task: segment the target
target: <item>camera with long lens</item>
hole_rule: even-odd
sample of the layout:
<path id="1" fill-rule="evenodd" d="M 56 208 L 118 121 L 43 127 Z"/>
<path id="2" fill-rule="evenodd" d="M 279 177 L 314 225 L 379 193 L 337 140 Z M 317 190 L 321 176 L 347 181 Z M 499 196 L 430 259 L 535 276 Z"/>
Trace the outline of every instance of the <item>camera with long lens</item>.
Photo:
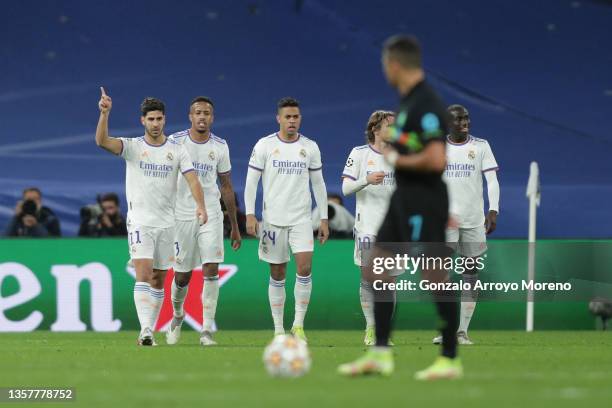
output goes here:
<path id="1" fill-rule="evenodd" d="M 98 218 L 102 213 L 102 209 L 100 203 L 100 197 L 98 196 L 95 204 L 90 204 L 83 207 L 80 210 L 81 225 L 86 225 L 94 227 L 98 223 Z"/>
<path id="2" fill-rule="evenodd" d="M 37 206 L 35 201 L 31 200 L 26 200 L 22 203 L 21 212 L 21 217 L 23 217 L 27 215 L 30 215 L 36 217 L 37 210 Z"/>

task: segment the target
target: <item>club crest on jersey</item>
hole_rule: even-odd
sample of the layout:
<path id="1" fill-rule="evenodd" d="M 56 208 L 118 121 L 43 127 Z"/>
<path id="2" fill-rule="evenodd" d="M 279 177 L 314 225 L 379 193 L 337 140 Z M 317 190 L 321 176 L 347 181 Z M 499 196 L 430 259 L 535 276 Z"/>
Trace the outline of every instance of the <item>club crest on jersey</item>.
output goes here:
<path id="1" fill-rule="evenodd" d="M 369 161 L 368 159 L 367 165 L 369 166 L 373 166 L 375 165 L 374 161 L 370 159 Z"/>
<path id="2" fill-rule="evenodd" d="M 306 152 L 305 149 L 301 149 L 299 153 L 299 155 L 303 158 L 307 157 L 306 156 Z"/>
<path id="3" fill-rule="evenodd" d="M 347 160 L 346 165 L 346 167 L 352 167 L 354 162 L 352 158 L 349 157 Z"/>
<path id="4" fill-rule="evenodd" d="M 215 155 L 213 151 L 212 150 L 209 154 L 209 159 L 212 161 L 216 160 L 215 159 Z"/>
<path id="5" fill-rule="evenodd" d="M 172 161 L 173 160 L 173 156 L 172 153 L 168 153 L 167 155 L 167 159 L 168 161 Z"/>
<path id="6" fill-rule="evenodd" d="M 468 154 L 469 159 L 474 160 L 476 156 L 474 151 L 472 150 L 470 150 Z"/>

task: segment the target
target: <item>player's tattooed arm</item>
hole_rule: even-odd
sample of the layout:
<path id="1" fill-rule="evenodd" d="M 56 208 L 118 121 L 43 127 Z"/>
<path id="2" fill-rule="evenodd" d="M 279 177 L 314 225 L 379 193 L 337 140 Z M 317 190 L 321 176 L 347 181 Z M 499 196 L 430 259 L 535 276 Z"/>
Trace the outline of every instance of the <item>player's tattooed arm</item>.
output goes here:
<path id="1" fill-rule="evenodd" d="M 236 206 L 235 195 L 232 184 L 230 173 L 220 174 L 219 176 L 221 188 L 221 196 L 226 208 L 231 226 L 230 238 L 232 247 L 235 250 L 239 249 L 241 245 L 241 236 L 239 230 L 236 214 Z"/>
<path id="2" fill-rule="evenodd" d="M 113 138 L 108 135 L 108 120 L 110 112 L 112 108 L 112 99 L 106 93 L 103 87 L 100 87 L 101 95 L 98 105 L 100 112 L 100 114 L 95 136 L 96 144 L 106 150 L 116 155 L 121 154 L 123 147 L 122 141 L 116 138 Z"/>

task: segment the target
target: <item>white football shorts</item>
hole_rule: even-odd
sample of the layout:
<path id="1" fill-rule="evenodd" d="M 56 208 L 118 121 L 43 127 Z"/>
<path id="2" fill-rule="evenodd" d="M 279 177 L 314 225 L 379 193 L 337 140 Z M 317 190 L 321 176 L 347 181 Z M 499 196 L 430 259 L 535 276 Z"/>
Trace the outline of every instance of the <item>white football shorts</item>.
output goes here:
<path id="1" fill-rule="evenodd" d="M 374 244 L 376 241 L 376 235 L 361 233 L 355 229 L 354 232 L 355 239 L 354 254 L 354 261 L 355 265 L 359 266 L 363 266 L 362 259 L 363 251 L 369 251 L 373 249 Z"/>
<path id="2" fill-rule="evenodd" d="M 457 251 L 458 254 L 467 257 L 477 257 L 483 254 L 487 251 L 486 238 L 486 231 L 484 225 L 470 228 L 446 229 L 446 241 L 450 247 Z"/>
<path id="3" fill-rule="evenodd" d="M 128 234 L 129 251 L 131 259 L 153 259 L 153 269 L 166 270 L 172 266 L 174 259 L 173 247 L 174 237 L 174 227 L 162 228 L 135 225 L 128 220 L 127 224 Z"/>
<path id="4" fill-rule="evenodd" d="M 174 243 L 175 255 L 174 270 L 177 272 L 189 272 L 203 264 L 212 263 L 220 263 L 224 261 L 223 218 L 222 213 L 209 217 L 206 224 L 200 225 L 197 219 L 186 221 L 177 220 L 175 224 L 175 238 Z"/>
<path id="5" fill-rule="evenodd" d="M 275 226 L 268 223 L 264 220 L 261 224 L 259 250 L 258 252 L 260 260 L 274 264 L 278 264 L 287 263 L 290 259 L 289 249 L 293 253 L 308 252 L 312 252 L 314 247 L 314 241 L 311 221 L 292 226 Z"/>

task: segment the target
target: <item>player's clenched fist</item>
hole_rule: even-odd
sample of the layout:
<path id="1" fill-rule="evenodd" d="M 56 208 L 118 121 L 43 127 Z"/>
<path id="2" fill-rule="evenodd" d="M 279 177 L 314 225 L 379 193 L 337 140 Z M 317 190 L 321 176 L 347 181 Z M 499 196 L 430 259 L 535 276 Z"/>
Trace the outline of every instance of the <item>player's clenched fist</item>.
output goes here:
<path id="1" fill-rule="evenodd" d="M 101 113 L 107 113 L 111 110 L 112 106 L 112 99 L 106 93 L 104 88 L 100 86 L 101 93 L 101 97 L 98 105 Z"/>

